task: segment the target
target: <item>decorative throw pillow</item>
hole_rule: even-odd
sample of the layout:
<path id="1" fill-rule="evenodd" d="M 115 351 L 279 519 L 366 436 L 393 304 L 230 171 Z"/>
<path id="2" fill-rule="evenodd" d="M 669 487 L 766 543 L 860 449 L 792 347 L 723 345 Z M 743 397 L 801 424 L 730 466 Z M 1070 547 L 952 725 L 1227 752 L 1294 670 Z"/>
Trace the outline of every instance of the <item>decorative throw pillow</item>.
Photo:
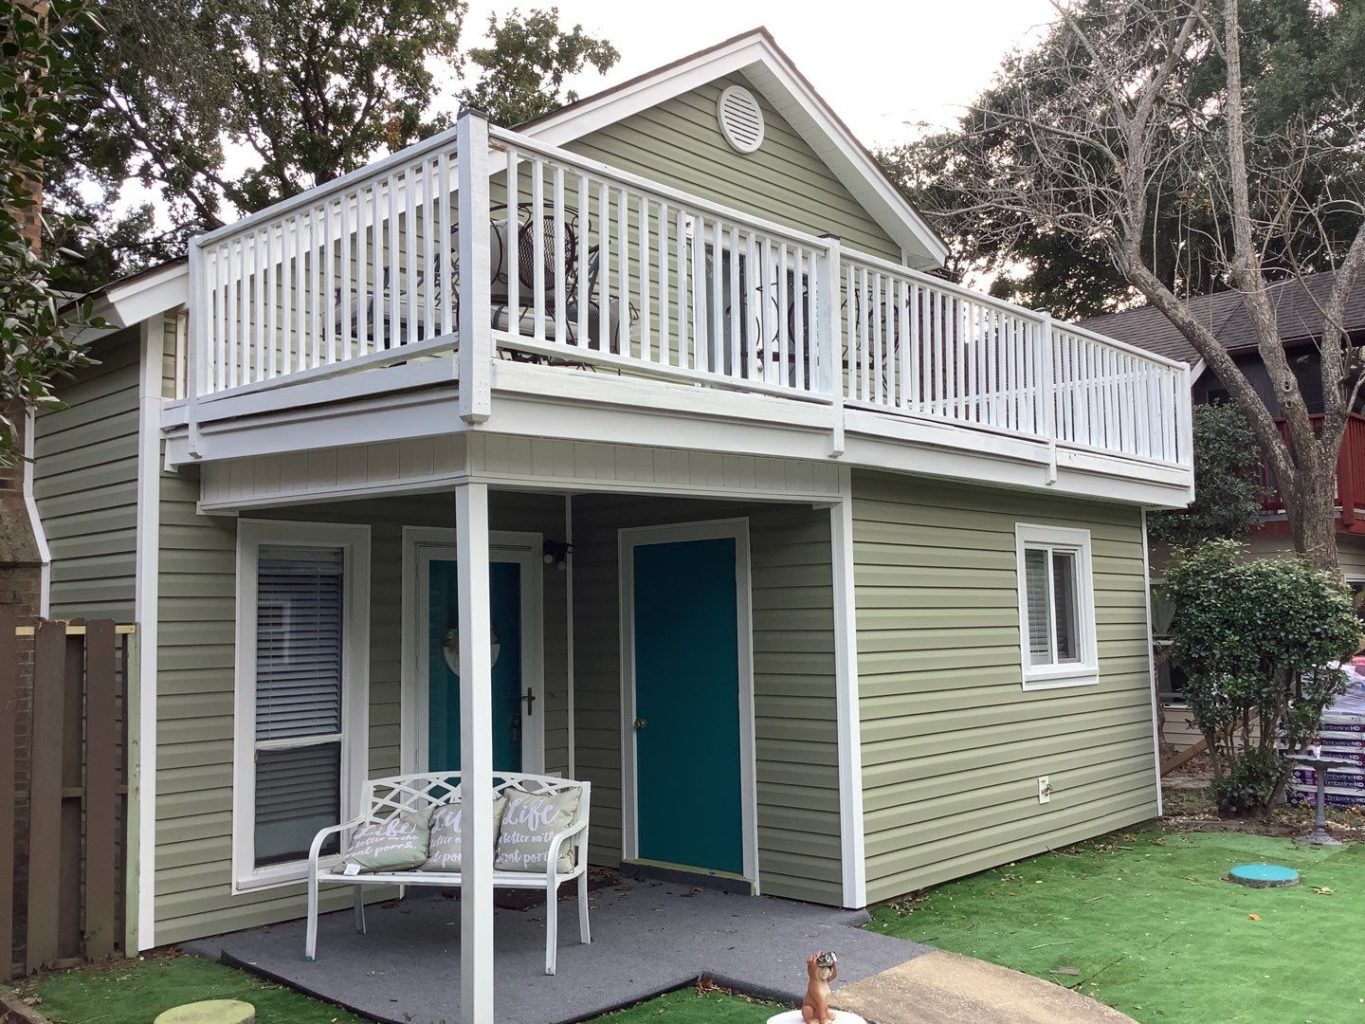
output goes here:
<path id="1" fill-rule="evenodd" d="M 347 866 L 354 865 L 362 872 L 399 871 L 421 866 L 428 856 L 430 810 L 408 811 L 393 815 L 384 821 L 364 824 L 356 828 L 344 862 Z"/>
<path id="2" fill-rule="evenodd" d="M 509 792 L 500 827 L 495 864 L 495 869 L 511 871 L 545 871 L 552 837 L 572 824 L 580 798 L 579 790 L 569 790 L 557 794 Z M 562 846 L 556 870 L 564 874 L 573 869 L 569 843 Z"/>
<path id="3" fill-rule="evenodd" d="M 435 809 L 431 817 L 428 859 L 420 866 L 420 870 L 439 872 L 457 872 L 461 871 L 462 819 L 462 806 L 457 794 L 455 799 Z M 502 795 L 493 797 L 492 808 L 493 835 L 496 837 L 506 801 Z"/>

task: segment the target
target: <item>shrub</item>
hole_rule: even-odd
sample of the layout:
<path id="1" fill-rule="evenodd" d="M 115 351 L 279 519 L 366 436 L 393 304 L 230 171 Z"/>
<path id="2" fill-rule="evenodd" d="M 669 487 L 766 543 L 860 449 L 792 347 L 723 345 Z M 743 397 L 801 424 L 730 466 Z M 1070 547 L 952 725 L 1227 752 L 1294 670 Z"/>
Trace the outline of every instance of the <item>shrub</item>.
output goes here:
<path id="1" fill-rule="evenodd" d="M 1248 531 L 1259 522 L 1262 492 L 1260 447 L 1255 435 L 1242 412 L 1235 406 L 1226 403 L 1195 406 L 1193 423 L 1193 449 L 1195 500 L 1188 508 L 1152 512 L 1147 517 L 1149 539 L 1181 547 L 1189 547 L 1208 539 L 1245 537 Z"/>
<path id="2" fill-rule="evenodd" d="M 1274 755 L 1275 738 L 1281 734 L 1292 750 L 1302 748 L 1317 730 L 1324 709 L 1345 690 L 1346 673 L 1330 664 L 1351 658 L 1361 643 L 1360 623 L 1352 611 L 1349 591 L 1340 577 L 1296 559 L 1247 560 L 1242 544 L 1227 540 L 1206 542 L 1192 550 L 1178 553 L 1166 576 L 1165 595 L 1174 604 L 1172 660 L 1187 674 L 1185 693 L 1193 719 L 1209 746 L 1220 809 L 1230 814 L 1262 810 L 1278 797 L 1293 767 Z"/>

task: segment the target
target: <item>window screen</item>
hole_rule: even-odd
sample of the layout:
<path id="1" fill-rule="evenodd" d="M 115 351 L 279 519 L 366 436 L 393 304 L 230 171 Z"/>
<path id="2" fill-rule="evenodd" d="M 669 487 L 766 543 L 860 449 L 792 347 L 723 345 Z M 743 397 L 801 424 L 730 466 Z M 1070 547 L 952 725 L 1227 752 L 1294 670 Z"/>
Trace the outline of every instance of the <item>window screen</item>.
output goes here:
<path id="1" fill-rule="evenodd" d="M 1028 547 L 1024 553 L 1026 578 L 1025 583 L 1030 664 L 1034 666 L 1072 663 L 1080 660 L 1078 618 L 1078 559 L 1074 550 L 1060 550 L 1047 547 Z"/>
<path id="2" fill-rule="evenodd" d="M 1051 555 L 1053 578 L 1053 598 L 1055 621 L 1055 661 L 1060 662 L 1075 662 L 1079 656 L 1077 640 L 1076 609 L 1076 558 L 1073 552 L 1052 551 Z"/>

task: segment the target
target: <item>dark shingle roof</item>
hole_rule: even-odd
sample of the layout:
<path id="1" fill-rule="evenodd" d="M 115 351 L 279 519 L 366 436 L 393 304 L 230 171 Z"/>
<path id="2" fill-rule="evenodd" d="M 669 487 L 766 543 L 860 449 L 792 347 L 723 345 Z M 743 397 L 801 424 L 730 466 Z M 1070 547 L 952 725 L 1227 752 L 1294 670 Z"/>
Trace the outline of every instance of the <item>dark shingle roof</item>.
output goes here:
<path id="1" fill-rule="evenodd" d="M 1079 322 L 1086 328 L 1162 355 L 1192 364 L 1199 360 L 1198 354 L 1180 332 L 1155 307 L 1145 306 L 1131 310 L 1092 318 Z M 1268 293 L 1276 312 L 1280 337 L 1287 342 L 1320 336 L 1322 327 L 1322 310 L 1329 300 L 1336 272 L 1327 271 L 1272 285 Z M 1252 347 L 1256 344 L 1249 314 L 1238 290 L 1230 290 L 1192 298 L 1187 304 L 1192 313 L 1210 328 L 1216 337 L 1229 349 Z M 1360 282 L 1347 299 L 1343 325 L 1350 332 L 1365 330 L 1365 282 Z"/>

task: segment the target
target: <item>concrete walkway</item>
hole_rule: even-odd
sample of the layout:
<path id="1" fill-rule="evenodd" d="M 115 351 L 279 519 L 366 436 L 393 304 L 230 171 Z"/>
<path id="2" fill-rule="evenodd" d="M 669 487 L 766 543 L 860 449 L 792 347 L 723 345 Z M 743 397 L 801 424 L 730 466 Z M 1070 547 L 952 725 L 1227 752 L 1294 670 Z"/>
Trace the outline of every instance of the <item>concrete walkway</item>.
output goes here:
<path id="1" fill-rule="evenodd" d="M 575 902 L 560 902 L 558 974 L 544 975 L 544 908 L 495 912 L 496 1002 L 499 1024 L 567 1024 L 692 983 L 704 973 L 721 985 L 793 1005 L 805 989 L 805 957 L 820 948 L 838 951 L 842 982 L 865 979 L 928 953 L 928 947 L 860 929 L 868 916 L 774 898 L 733 895 L 658 882 L 629 881 L 591 893 L 593 943 L 579 945 Z M 459 903 L 419 890 L 401 903 L 368 908 L 368 935 L 355 934 L 350 910 L 320 917 L 317 962 L 307 963 L 303 958 L 304 926 L 302 920 L 188 943 L 188 951 L 237 963 L 309 993 L 394 1024 L 434 1024 L 459 1020 Z"/>
<path id="2" fill-rule="evenodd" d="M 986 962 L 941 951 L 934 950 L 895 967 L 836 989 L 834 1004 L 878 1024 L 1135 1024 L 1130 1017 L 1059 985 Z"/>

